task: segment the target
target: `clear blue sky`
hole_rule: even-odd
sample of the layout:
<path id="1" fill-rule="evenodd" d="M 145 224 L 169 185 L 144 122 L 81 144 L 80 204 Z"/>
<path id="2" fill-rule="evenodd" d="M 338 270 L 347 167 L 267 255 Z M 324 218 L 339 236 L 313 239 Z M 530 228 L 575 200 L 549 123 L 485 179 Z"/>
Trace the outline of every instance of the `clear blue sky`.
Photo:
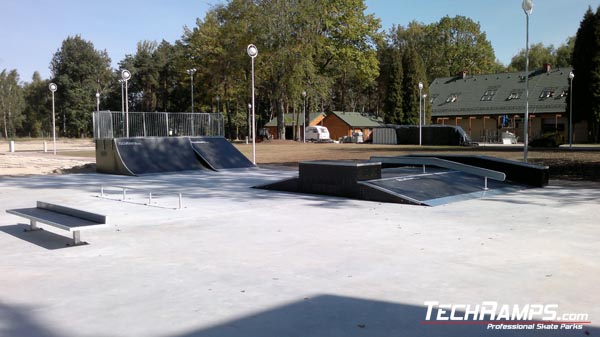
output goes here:
<path id="1" fill-rule="evenodd" d="M 128 54 L 134 54 L 137 42 L 144 40 L 168 41 L 172 43 L 181 37 L 184 25 L 194 27 L 197 18 L 202 18 L 209 8 L 221 1 L 175 0 L 104 0 L 100 1 L 78 0 L 0 0 L 0 69 L 17 69 L 23 81 L 29 82 L 34 71 L 39 71 L 43 78 L 50 78 L 49 64 L 53 55 L 60 47 L 63 40 L 69 36 L 80 35 L 84 39 L 92 42 L 97 50 L 107 50 L 114 66 Z M 382 20 L 383 29 L 387 29 L 394 24 L 405 26 L 412 20 L 424 23 L 436 22 L 443 16 L 464 15 L 478 22 L 492 44 L 497 58 L 504 64 L 508 64 L 513 56 L 525 46 L 525 16 L 521 8 L 521 0 L 367 0 L 368 13 L 373 13 Z M 534 8 L 530 23 L 530 42 L 557 46 L 576 33 L 583 15 L 589 6 L 595 11 L 600 4 L 600 0 L 534 0 Z"/>

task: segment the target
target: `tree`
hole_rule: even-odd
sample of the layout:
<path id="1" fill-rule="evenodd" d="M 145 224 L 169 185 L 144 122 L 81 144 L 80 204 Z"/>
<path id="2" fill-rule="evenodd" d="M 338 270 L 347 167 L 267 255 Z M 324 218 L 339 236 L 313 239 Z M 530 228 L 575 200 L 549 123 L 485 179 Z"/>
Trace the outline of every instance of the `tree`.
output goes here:
<path id="1" fill-rule="evenodd" d="M 600 41 L 598 32 L 600 32 L 600 6 L 595 13 L 589 7 L 584 16 L 576 35 L 572 55 L 572 62 L 575 76 L 574 81 L 574 89 L 573 94 L 576 99 L 573 99 L 573 111 L 572 113 L 574 122 L 587 120 L 592 142 L 598 142 L 600 131 Z"/>
<path id="2" fill-rule="evenodd" d="M 575 42 L 575 36 L 568 38 L 566 42 L 559 47 L 555 52 L 556 59 L 555 62 L 556 66 L 562 68 L 567 68 L 572 66 L 571 60 L 574 46 Z"/>
<path id="3" fill-rule="evenodd" d="M 419 124 L 419 103 L 422 98 L 418 94 L 426 94 L 428 91 L 428 85 L 426 81 L 426 75 L 424 66 L 422 60 L 415 49 L 410 47 L 404 52 L 402 60 L 404 72 L 402 85 L 403 93 L 403 113 L 402 124 L 416 125 Z M 423 83 L 423 90 L 420 91 L 418 87 L 419 82 Z"/>
<path id="4" fill-rule="evenodd" d="M 23 125 L 21 129 L 18 133 L 22 136 L 37 137 L 50 135 L 52 128 L 50 97 L 51 93 L 48 89 L 49 81 L 45 80 L 42 80 L 40 75 L 36 70 L 32 77 L 32 82 L 25 85 L 24 88 L 24 98 L 25 104 Z"/>
<path id="5" fill-rule="evenodd" d="M 2 128 L 4 138 L 12 138 L 16 136 L 15 130 L 19 128 L 23 120 L 23 116 L 22 112 L 24 107 L 22 89 L 19 83 L 19 76 L 16 70 L 7 71 L 5 68 L 0 74 L 0 111 L 2 118 L 0 121 L 0 125 Z"/>
<path id="6" fill-rule="evenodd" d="M 105 51 L 97 51 L 91 42 L 83 40 L 79 35 L 64 40 L 60 49 L 55 53 L 50 66 L 54 82 L 59 86 L 55 94 L 58 125 L 63 125 L 62 134 L 69 137 L 78 137 L 92 134 L 91 112 L 96 110 L 95 97 L 96 91 L 103 91 L 102 85 L 108 84 L 111 79 L 110 59 Z"/>
<path id="7" fill-rule="evenodd" d="M 380 47 L 380 72 L 379 83 L 382 90 L 383 98 L 383 102 L 384 118 L 385 122 L 393 124 L 400 124 L 403 119 L 403 79 L 402 54 L 399 49 L 390 46 Z"/>
<path id="8" fill-rule="evenodd" d="M 530 46 L 529 51 L 529 69 L 532 70 L 541 69 L 544 64 L 556 65 L 556 51 L 553 45 L 548 46 L 544 46 L 543 43 L 538 43 Z M 522 49 L 517 55 L 512 58 L 511 62 L 508 67 L 509 71 L 525 71 L 526 54 L 526 50 Z"/>
<path id="9" fill-rule="evenodd" d="M 495 60 L 494 50 L 488 40 L 485 32 L 481 32 L 480 25 L 469 18 L 462 16 L 457 16 L 453 18 L 446 16 L 437 23 L 429 25 L 426 29 L 426 35 L 422 46 L 423 50 L 427 52 L 426 62 L 426 67 L 428 70 L 428 78 L 430 82 L 435 78 L 453 76 L 465 70 L 472 74 L 483 73 L 489 73 L 491 69 L 495 68 L 497 64 Z"/>

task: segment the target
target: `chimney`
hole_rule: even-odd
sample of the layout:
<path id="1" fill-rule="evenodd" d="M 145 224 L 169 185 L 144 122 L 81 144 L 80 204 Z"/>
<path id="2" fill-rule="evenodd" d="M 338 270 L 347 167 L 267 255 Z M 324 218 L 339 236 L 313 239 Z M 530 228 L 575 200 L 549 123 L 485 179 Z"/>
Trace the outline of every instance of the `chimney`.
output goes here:
<path id="1" fill-rule="evenodd" d="M 458 76 L 461 80 L 462 79 L 466 79 L 467 75 L 467 70 L 464 70 L 462 71 L 458 74 Z"/>
<path id="2" fill-rule="evenodd" d="M 551 69 L 551 64 L 549 63 L 544 63 L 543 66 L 543 71 L 546 73 L 550 73 Z"/>

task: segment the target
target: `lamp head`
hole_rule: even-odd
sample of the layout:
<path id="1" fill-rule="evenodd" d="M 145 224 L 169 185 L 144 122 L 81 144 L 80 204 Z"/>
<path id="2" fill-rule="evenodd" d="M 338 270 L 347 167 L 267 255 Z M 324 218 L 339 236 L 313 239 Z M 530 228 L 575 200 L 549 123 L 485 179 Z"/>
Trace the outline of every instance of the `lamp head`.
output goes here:
<path id="1" fill-rule="evenodd" d="M 247 52 L 249 57 L 254 58 L 256 57 L 258 53 L 258 49 L 257 48 L 254 44 L 249 44 L 247 48 Z"/>
<path id="2" fill-rule="evenodd" d="M 57 89 L 57 85 L 54 83 L 50 83 L 49 85 L 49 89 L 51 92 L 55 92 Z"/>
<path id="3" fill-rule="evenodd" d="M 571 71 L 569 75 L 569 79 L 572 80 L 573 80 L 573 79 L 575 76 L 573 72 Z"/>
<path id="4" fill-rule="evenodd" d="M 531 15 L 533 8 L 533 0 L 523 0 L 522 5 L 522 7 L 526 15 Z"/>
<path id="5" fill-rule="evenodd" d="M 418 87 L 421 91 L 423 88 L 423 83 L 421 82 L 418 83 Z"/>
<path id="6" fill-rule="evenodd" d="M 124 81 L 128 81 L 131 77 L 131 75 L 130 71 L 129 71 L 125 69 L 124 68 L 121 72 L 121 76 Z"/>

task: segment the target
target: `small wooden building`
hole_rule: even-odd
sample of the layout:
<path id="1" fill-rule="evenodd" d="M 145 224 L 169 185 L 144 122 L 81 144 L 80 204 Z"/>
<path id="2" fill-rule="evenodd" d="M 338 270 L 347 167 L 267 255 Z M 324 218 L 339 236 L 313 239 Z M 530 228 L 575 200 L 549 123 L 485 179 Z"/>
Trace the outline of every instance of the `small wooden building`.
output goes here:
<path id="1" fill-rule="evenodd" d="M 297 140 L 302 139 L 303 129 L 302 114 L 297 114 L 290 113 L 284 114 L 285 136 L 286 139 L 295 139 Z M 321 125 L 325 117 L 325 113 L 319 112 L 313 113 L 307 113 L 307 127 L 310 126 Z M 265 126 L 270 134 L 277 138 L 278 137 L 277 128 L 277 119 L 273 118 L 272 120 L 268 122 Z"/>
<path id="2" fill-rule="evenodd" d="M 368 139 L 374 127 L 378 127 L 384 125 L 383 120 L 379 117 L 370 114 L 357 112 L 332 112 L 325 117 L 322 123 L 322 125 L 328 128 L 331 139 L 338 140 L 346 136 L 352 137 L 353 133 L 359 131 L 363 133 L 363 138 Z"/>

